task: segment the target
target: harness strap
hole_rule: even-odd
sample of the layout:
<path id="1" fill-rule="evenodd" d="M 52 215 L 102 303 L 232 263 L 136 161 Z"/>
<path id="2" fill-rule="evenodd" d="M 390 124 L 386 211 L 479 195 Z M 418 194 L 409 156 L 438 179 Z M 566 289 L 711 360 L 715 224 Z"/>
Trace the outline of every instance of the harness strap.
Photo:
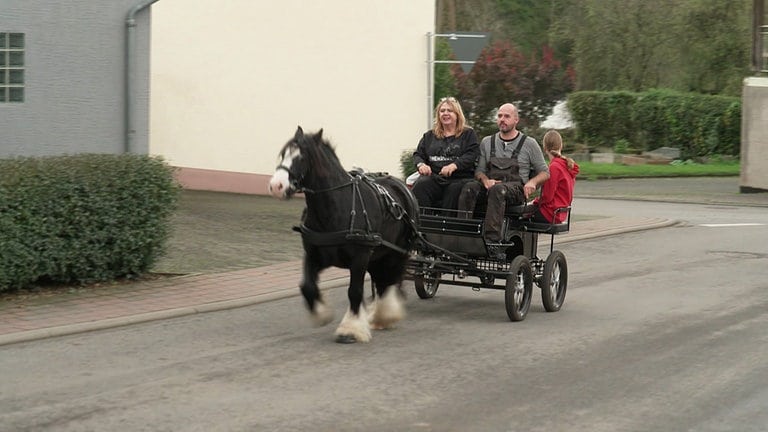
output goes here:
<path id="1" fill-rule="evenodd" d="M 301 233 L 302 237 L 306 242 L 315 246 L 336 246 L 345 244 L 350 242 L 355 243 L 372 246 L 378 246 L 384 242 L 379 234 L 367 232 L 359 230 L 347 231 L 324 232 L 314 231 L 302 223 L 300 226 L 294 226 L 293 230 Z"/>
<path id="2" fill-rule="evenodd" d="M 404 253 L 408 253 L 405 250 L 382 239 L 380 235 L 376 233 L 372 233 L 359 230 L 349 231 L 323 232 L 314 231 L 303 225 L 293 227 L 293 230 L 301 233 L 304 241 L 315 246 L 337 246 L 349 243 L 353 243 L 367 246 L 376 247 L 383 244 Z"/>
<path id="3" fill-rule="evenodd" d="M 353 176 L 351 181 L 353 186 L 353 196 L 351 209 L 350 228 L 350 233 L 354 232 L 354 221 L 356 213 L 356 199 L 359 199 L 361 204 L 361 210 L 362 210 L 366 225 L 366 232 L 370 232 L 372 229 L 371 225 L 359 185 L 361 175 L 355 171 L 355 175 Z"/>
<path id="4" fill-rule="evenodd" d="M 514 151 L 513 150 L 512 158 L 516 158 L 519 153 L 527 138 L 527 137 L 524 133 L 520 132 L 520 140 L 517 145 Z M 495 157 L 496 151 L 495 153 L 496 147 L 495 145 L 496 141 L 496 137 L 498 133 L 492 135 L 491 140 L 490 157 Z"/>
<path id="5" fill-rule="evenodd" d="M 377 192 L 381 202 L 383 205 L 395 219 L 399 221 L 407 213 L 400 203 L 397 202 L 387 189 L 378 183 L 372 178 L 369 176 L 363 176 L 363 180 Z"/>
<path id="6" fill-rule="evenodd" d="M 344 183 L 338 185 L 323 189 L 315 190 L 300 186 L 297 191 L 306 193 L 311 194 L 317 194 L 336 190 L 344 188 L 353 184 L 354 177 L 350 175 L 350 182 Z"/>
<path id="7" fill-rule="evenodd" d="M 387 247 L 401 253 L 401 254 L 406 255 L 410 252 L 392 243 L 382 239 L 380 243 Z"/>
<path id="8" fill-rule="evenodd" d="M 299 226 L 294 226 L 293 230 L 301 233 L 303 240 L 310 244 L 317 246 L 332 246 L 345 243 L 345 238 L 348 233 L 347 231 L 325 232 L 320 232 L 309 229 L 306 225 L 302 224 Z"/>

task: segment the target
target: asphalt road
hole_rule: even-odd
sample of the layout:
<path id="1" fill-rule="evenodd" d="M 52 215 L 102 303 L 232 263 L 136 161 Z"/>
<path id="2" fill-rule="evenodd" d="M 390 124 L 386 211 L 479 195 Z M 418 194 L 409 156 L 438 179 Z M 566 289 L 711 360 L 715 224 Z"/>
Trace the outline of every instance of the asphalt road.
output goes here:
<path id="1" fill-rule="evenodd" d="M 564 244 L 561 249 L 569 260 L 569 289 L 563 310 L 546 314 L 537 296 L 525 322 L 508 322 L 501 291 L 442 286 L 433 300 L 420 300 L 412 293 L 407 300 L 408 316 L 395 330 L 376 332 L 370 344 L 340 345 L 333 342 L 333 330 L 344 310 L 346 292 L 342 288 L 327 291 L 338 318 L 331 326 L 312 328 L 299 297 L 237 309 L 0 347 L 0 425 L 9 430 L 60 431 L 120 430 L 131 431 L 557 431 L 742 431 L 764 431 L 768 421 L 768 332 L 768 283 L 766 279 L 768 216 L 766 208 L 581 199 L 578 206 L 588 213 L 634 214 L 644 211 L 681 220 L 673 227 Z"/>

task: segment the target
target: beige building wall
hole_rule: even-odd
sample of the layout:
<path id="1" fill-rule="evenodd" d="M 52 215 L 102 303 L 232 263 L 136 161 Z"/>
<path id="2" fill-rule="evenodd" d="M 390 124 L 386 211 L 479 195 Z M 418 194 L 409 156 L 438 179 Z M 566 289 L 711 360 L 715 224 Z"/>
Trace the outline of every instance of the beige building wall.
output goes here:
<path id="1" fill-rule="evenodd" d="M 235 0 L 161 0 L 152 6 L 150 153 L 163 156 L 173 165 L 181 168 L 179 177 L 187 188 L 250 193 L 266 193 L 266 181 L 275 170 L 277 153 L 300 124 L 307 132 L 322 128 L 348 170 L 357 165 L 371 171 L 387 171 L 400 177 L 399 156 L 404 149 L 414 149 L 427 124 L 427 33 L 434 31 L 435 0 L 287 0 L 273 1 Z"/>
<path id="2" fill-rule="evenodd" d="M 768 77 L 750 77 L 745 79 L 744 84 L 742 102 L 742 128 L 740 192 L 768 192 L 768 150 Z"/>

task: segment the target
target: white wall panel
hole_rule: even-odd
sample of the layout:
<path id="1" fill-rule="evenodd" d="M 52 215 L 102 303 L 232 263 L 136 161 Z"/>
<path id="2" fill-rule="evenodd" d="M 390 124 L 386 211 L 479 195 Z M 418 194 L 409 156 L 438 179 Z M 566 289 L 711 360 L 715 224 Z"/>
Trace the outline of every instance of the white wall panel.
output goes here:
<path id="1" fill-rule="evenodd" d="M 427 123 L 426 34 L 434 30 L 435 0 L 331 0 L 327 1 L 283 0 L 276 2 L 244 0 L 162 0 L 152 7 L 151 102 L 150 113 L 150 153 L 163 155 L 173 166 L 257 174 L 272 174 L 278 151 L 299 125 L 310 131 L 323 127 L 346 167 L 360 166 L 373 171 L 388 171 L 399 176 L 399 154 L 405 149 L 414 149 Z"/>

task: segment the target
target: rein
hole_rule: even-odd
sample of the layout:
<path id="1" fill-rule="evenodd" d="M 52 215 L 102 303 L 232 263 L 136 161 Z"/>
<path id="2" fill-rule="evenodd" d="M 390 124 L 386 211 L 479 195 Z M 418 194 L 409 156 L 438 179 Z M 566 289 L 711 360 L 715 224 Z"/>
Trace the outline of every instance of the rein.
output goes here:
<path id="1" fill-rule="evenodd" d="M 301 185 L 304 176 L 303 175 L 297 179 L 289 180 L 291 186 L 295 191 L 297 193 L 306 193 L 315 194 L 327 192 L 343 188 L 352 184 L 352 180 L 346 183 L 342 183 L 342 184 L 331 187 L 325 189 L 315 190 L 305 187 Z M 285 171 L 289 174 L 289 179 L 290 179 L 291 172 L 289 168 L 281 164 L 276 167 L 276 171 L 281 169 Z M 350 174 L 350 180 L 352 177 Z"/>
<path id="2" fill-rule="evenodd" d="M 323 189 L 317 190 L 310 189 L 305 187 L 301 187 L 296 191 L 310 194 L 318 194 L 332 191 L 344 188 L 354 183 L 354 179 L 350 179 L 350 181 L 339 185 Z"/>

